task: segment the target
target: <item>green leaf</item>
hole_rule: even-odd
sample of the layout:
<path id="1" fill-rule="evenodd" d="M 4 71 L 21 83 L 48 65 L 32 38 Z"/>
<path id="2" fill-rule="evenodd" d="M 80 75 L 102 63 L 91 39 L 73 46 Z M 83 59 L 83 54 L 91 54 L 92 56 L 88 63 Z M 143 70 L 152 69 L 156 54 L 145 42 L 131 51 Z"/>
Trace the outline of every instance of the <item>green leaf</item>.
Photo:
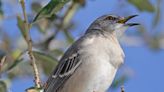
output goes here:
<path id="1" fill-rule="evenodd" d="M 48 28 L 50 27 L 51 21 L 50 21 L 47 19 L 41 19 L 43 20 L 39 20 L 41 21 L 37 23 L 36 26 L 38 27 L 38 31 L 44 34 L 45 34 Z"/>
<path id="2" fill-rule="evenodd" d="M 50 52 L 53 52 L 55 55 L 60 56 L 64 54 L 64 52 L 60 49 L 55 49 Z"/>
<path id="3" fill-rule="evenodd" d="M 28 31 L 26 28 L 26 24 L 25 23 L 21 18 L 20 16 L 17 16 L 17 25 L 21 32 L 24 38 L 25 38 L 26 35 Z"/>
<path id="4" fill-rule="evenodd" d="M 33 2 L 31 5 L 32 10 L 35 12 L 39 12 L 40 7 L 41 9 L 41 4 L 38 2 Z"/>
<path id="5" fill-rule="evenodd" d="M 2 8 L 2 0 L 0 0 L 0 19 L 2 19 L 4 14 L 4 12 Z"/>
<path id="6" fill-rule="evenodd" d="M 45 6 L 44 6 L 36 16 L 33 21 L 34 22 L 39 19 L 44 18 L 48 18 L 55 15 L 55 13 L 56 13 L 69 1 L 71 0 L 52 0 Z"/>
<path id="7" fill-rule="evenodd" d="M 155 8 L 154 7 L 150 2 L 151 1 L 145 0 L 128 0 L 129 2 L 130 3 L 137 7 L 139 9 L 137 10 L 143 11 L 154 12 Z"/>
<path id="8" fill-rule="evenodd" d="M 11 54 L 13 54 L 13 58 L 15 55 L 15 59 L 12 63 L 12 64 L 9 65 L 6 69 L 6 71 L 9 71 L 16 67 L 19 63 L 23 61 L 23 58 L 19 58 L 26 52 L 21 52 L 17 50 Z"/>
<path id="9" fill-rule="evenodd" d="M 31 87 L 27 89 L 26 88 L 26 92 L 43 92 L 43 89 L 41 88 Z"/>
<path id="10" fill-rule="evenodd" d="M 69 34 L 68 30 L 65 30 L 63 31 L 68 43 L 70 43 L 70 44 L 74 42 L 74 40 L 70 33 Z"/>
<path id="11" fill-rule="evenodd" d="M 159 22 L 161 17 L 161 13 L 160 6 L 161 0 L 158 0 L 157 2 L 157 6 L 156 10 L 155 17 L 153 21 L 153 27 L 155 27 L 158 23 Z"/>
<path id="12" fill-rule="evenodd" d="M 24 61 L 20 62 L 19 64 L 16 64 L 18 65 L 11 70 L 12 71 L 7 72 L 7 75 L 10 80 L 13 80 L 14 78 L 23 77 L 24 78 L 26 76 L 33 76 L 33 69 L 31 67 L 30 62 L 26 61 L 25 62 Z"/>
<path id="13" fill-rule="evenodd" d="M 14 61 L 13 62 L 7 69 L 7 71 L 9 71 L 16 67 L 23 59 L 17 59 Z"/>
<path id="14" fill-rule="evenodd" d="M 1 59 L 0 62 L 0 74 L 1 76 L 2 69 L 4 64 L 6 60 L 6 56 L 2 56 L 4 57 L 0 58 Z"/>
<path id="15" fill-rule="evenodd" d="M 33 52 L 35 57 L 37 61 L 40 61 L 37 63 L 41 64 L 42 67 L 45 74 L 48 75 L 49 75 L 52 70 L 57 66 L 58 62 L 58 60 L 50 55 L 42 52 L 34 51 Z"/>
<path id="16" fill-rule="evenodd" d="M 86 0 L 72 0 L 76 3 L 79 3 L 80 5 L 85 6 L 86 4 Z"/>
<path id="17" fill-rule="evenodd" d="M 152 36 L 148 41 L 149 45 L 148 45 L 152 50 L 156 50 L 154 51 L 160 50 L 160 36 L 158 35 L 154 35 L 156 36 Z"/>
<path id="18" fill-rule="evenodd" d="M 126 75 L 122 75 L 122 76 L 114 80 L 114 82 L 112 84 L 111 88 L 115 89 L 116 88 L 117 88 L 123 84 L 124 82 L 128 80 L 128 76 Z"/>
<path id="19" fill-rule="evenodd" d="M 0 92 L 7 92 L 7 84 L 2 80 L 0 80 Z"/>

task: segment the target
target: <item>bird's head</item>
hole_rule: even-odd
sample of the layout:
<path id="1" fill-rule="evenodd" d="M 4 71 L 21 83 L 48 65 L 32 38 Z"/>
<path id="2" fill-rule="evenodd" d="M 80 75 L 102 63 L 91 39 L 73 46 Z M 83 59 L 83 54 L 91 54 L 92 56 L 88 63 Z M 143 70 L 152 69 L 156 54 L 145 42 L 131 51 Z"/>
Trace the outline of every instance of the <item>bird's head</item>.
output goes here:
<path id="1" fill-rule="evenodd" d="M 92 29 L 103 29 L 101 30 L 106 31 L 111 33 L 115 32 L 117 36 L 118 35 L 121 35 L 127 28 L 132 26 L 139 25 L 138 23 L 127 23 L 127 21 L 137 16 L 138 15 L 127 16 L 129 17 L 123 17 L 112 15 L 105 15 L 103 16 L 102 16 L 96 19 L 91 25 L 89 29 L 91 28 Z"/>

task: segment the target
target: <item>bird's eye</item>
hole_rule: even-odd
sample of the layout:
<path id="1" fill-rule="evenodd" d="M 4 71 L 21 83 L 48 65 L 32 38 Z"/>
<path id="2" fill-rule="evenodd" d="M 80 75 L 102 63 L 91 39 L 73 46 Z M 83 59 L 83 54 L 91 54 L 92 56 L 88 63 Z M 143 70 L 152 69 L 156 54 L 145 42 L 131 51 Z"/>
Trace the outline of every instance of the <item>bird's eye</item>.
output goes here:
<path id="1" fill-rule="evenodd" d="M 109 16 L 104 19 L 106 20 L 116 20 L 116 18 L 111 16 Z"/>

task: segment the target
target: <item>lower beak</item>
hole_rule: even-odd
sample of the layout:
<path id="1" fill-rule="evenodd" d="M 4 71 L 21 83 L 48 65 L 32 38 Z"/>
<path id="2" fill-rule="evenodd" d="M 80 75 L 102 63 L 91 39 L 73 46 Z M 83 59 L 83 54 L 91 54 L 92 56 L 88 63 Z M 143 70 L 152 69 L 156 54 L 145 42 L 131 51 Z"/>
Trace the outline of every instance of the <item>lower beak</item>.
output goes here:
<path id="1" fill-rule="evenodd" d="M 139 25 L 139 23 L 126 23 L 129 20 L 139 15 L 132 15 L 132 16 L 125 17 L 120 19 L 120 20 L 117 21 L 117 23 L 121 23 L 127 25 L 127 26 L 136 26 L 136 25 Z M 126 24 L 125 23 L 126 23 Z"/>

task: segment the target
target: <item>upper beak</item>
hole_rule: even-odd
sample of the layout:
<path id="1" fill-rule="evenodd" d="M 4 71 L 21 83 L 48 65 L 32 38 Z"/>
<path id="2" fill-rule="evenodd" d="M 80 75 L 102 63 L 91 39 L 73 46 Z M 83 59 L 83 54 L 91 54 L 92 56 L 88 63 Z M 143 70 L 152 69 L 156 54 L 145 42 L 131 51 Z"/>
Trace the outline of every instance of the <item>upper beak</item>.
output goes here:
<path id="1" fill-rule="evenodd" d="M 139 15 L 132 15 L 132 16 L 125 17 L 120 19 L 120 20 L 117 21 L 117 23 L 121 23 L 127 25 L 127 26 L 135 26 L 135 25 L 139 25 L 139 23 L 126 23 L 129 20 Z M 125 23 L 126 23 L 126 24 Z"/>

